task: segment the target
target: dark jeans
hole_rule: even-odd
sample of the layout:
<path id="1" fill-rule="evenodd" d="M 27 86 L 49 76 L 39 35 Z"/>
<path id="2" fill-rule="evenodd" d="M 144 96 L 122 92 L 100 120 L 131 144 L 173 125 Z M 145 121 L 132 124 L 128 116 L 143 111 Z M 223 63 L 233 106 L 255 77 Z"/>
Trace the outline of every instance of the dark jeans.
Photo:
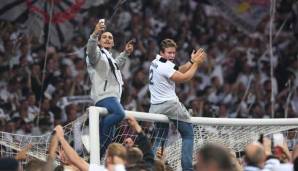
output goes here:
<path id="1" fill-rule="evenodd" d="M 181 159 L 181 164 L 183 171 L 191 171 L 193 170 L 192 165 L 192 159 L 194 138 L 193 127 L 191 123 L 183 122 L 184 121 L 171 120 L 176 126 L 177 127 L 182 139 Z M 154 155 L 156 152 L 157 148 L 161 146 L 164 149 L 165 141 L 167 138 L 168 134 L 169 124 L 167 123 L 155 123 L 155 128 L 157 131 L 155 135 L 155 141 L 153 147 Z"/>
<path id="2" fill-rule="evenodd" d="M 103 156 L 109 144 L 111 143 L 114 136 L 115 129 L 115 125 L 122 121 L 125 115 L 124 109 L 123 108 L 119 101 L 116 97 L 108 97 L 106 98 L 101 100 L 96 103 L 95 106 L 99 107 L 103 107 L 107 109 L 109 114 L 101 118 L 100 123 L 100 153 L 101 157 Z"/>

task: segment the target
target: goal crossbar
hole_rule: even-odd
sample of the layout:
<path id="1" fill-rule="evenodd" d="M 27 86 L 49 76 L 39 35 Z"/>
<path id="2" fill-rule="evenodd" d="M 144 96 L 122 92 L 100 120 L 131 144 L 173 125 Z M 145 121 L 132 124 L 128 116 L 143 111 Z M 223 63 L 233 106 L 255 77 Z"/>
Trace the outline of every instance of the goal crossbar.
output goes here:
<path id="1" fill-rule="evenodd" d="M 188 120 L 181 120 L 183 121 L 196 124 L 207 125 L 216 125 L 231 126 L 235 126 L 239 125 L 244 126 L 256 126 L 260 125 L 265 126 L 297 126 L 298 124 L 298 118 L 291 118 L 265 119 L 260 119 L 240 118 L 242 119 L 236 118 L 217 118 L 197 117 L 192 117 Z M 130 111 L 125 111 L 126 118 L 128 116 L 134 116 L 137 120 L 144 121 L 149 121 L 168 122 L 170 121 L 166 115 L 162 114 L 148 113 L 144 112 Z M 98 114 L 103 116 L 108 114 L 108 112 L 105 108 L 92 106 L 90 109 L 93 108 L 94 112 L 98 113 Z"/>
<path id="2" fill-rule="evenodd" d="M 293 140 L 293 133 L 295 133 L 294 137 L 298 139 L 298 119 L 294 118 L 288 119 L 241 119 L 219 118 L 213 118 L 194 117 L 184 121 L 193 123 L 194 131 L 194 156 L 196 150 L 206 143 L 213 142 L 219 143 L 227 146 L 236 152 L 242 151 L 247 144 L 257 140 L 260 134 L 269 136 L 277 132 L 282 132 L 286 134 L 289 133 L 288 140 Z M 64 132 L 68 142 L 73 142 L 78 151 L 85 158 L 90 157 L 90 163 L 95 164 L 100 164 L 100 144 L 99 121 L 101 117 L 108 114 L 107 109 L 93 106 L 90 106 L 85 113 L 74 121 L 64 126 Z M 155 123 L 166 123 L 170 122 L 167 115 L 142 112 L 130 111 L 125 111 L 125 116 L 133 116 L 139 121 L 147 121 L 142 123 L 143 129 L 148 136 L 153 146 L 157 148 L 161 147 L 160 141 L 165 143 L 164 149 L 166 156 L 165 160 L 174 168 L 179 168 L 179 156 L 181 156 L 181 139 L 178 133 L 173 133 L 167 137 L 158 137 L 159 133 L 164 134 L 167 129 L 155 127 Z M 4 132 L 0 132 L 0 155 L 6 155 L 13 156 L 18 151 L 29 143 L 33 145 L 28 154 L 28 158 L 37 158 L 41 160 L 46 160 L 47 156 L 47 151 L 50 141 L 51 134 L 49 133 L 38 136 L 23 135 Z M 124 138 L 129 137 L 133 138 L 137 137 L 125 121 L 117 125 L 115 135 L 113 138 L 113 142 L 123 143 Z M 84 124 L 89 117 L 89 126 Z M 82 137 L 89 134 L 84 141 Z M 176 125 L 170 125 L 172 129 Z M 84 147 L 79 143 L 84 143 Z"/>
<path id="3" fill-rule="evenodd" d="M 246 119 L 216 118 L 196 117 L 192 117 L 188 120 L 183 120 L 183 121 L 192 123 L 197 125 L 220 126 L 260 126 L 268 126 L 272 127 L 277 126 L 287 126 L 288 128 L 278 130 L 281 131 L 291 128 L 298 128 L 298 118 L 284 119 Z M 99 107 L 92 106 L 88 108 L 89 116 L 89 122 L 90 124 L 89 129 L 90 133 L 89 140 L 90 146 L 94 147 L 90 152 L 90 163 L 99 163 L 100 156 L 99 147 L 100 147 L 99 140 L 99 119 L 98 115 L 101 116 L 107 115 L 108 113 L 107 109 Z M 137 120 L 141 121 L 160 122 L 166 122 L 164 123 L 171 122 L 166 115 L 162 114 L 158 114 L 142 112 L 132 111 L 125 111 L 125 117 L 130 116 L 134 116 Z"/>

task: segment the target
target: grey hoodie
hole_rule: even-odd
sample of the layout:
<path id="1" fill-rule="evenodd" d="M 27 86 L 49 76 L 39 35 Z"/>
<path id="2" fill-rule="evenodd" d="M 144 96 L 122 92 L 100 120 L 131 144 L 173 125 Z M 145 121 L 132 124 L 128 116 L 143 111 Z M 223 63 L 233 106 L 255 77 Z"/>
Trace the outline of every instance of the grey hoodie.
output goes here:
<path id="1" fill-rule="evenodd" d="M 95 103 L 105 98 L 110 97 L 115 97 L 120 100 L 122 89 L 123 82 L 120 70 L 123 67 L 128 56 L 125 52 L 120 53 L 120 55 L 114 59 L 109 51 L 103 48 L 98 48 L 97 36 L 91 35 L 88 41 L 87 46 L 87 58 L 86 56 L 87 69 L 92 85 L 90 95 L 92 99 Z M 115 72 L 112 71 L 111 65 L 113 67 Z"/>

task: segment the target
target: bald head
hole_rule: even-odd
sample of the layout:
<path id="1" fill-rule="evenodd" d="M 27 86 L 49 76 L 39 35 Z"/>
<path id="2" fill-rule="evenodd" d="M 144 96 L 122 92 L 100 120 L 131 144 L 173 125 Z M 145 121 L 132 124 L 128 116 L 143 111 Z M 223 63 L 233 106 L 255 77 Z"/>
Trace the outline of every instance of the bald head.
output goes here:
<path id="1" fill-rule="evenodd" d="M 263 167 L 265 160 L 265 152 L 264 148 L 261 144 L 257 143 L 254 143 L 247 145 L 245 151 L 245 158 L 247 165 L 261 167 Z"/>

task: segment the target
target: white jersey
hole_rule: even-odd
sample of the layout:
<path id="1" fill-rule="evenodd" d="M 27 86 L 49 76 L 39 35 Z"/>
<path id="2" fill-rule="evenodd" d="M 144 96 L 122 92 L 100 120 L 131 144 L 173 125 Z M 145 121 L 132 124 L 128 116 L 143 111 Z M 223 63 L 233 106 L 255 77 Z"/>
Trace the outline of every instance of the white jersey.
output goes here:
<path id="1" fill-rule="evenodd" d="M 175 82 L 170 79 L 170 78 L 175 72 L 178 68 L 176 67 L 174 63 L 161 57 L 161 56 L 157 55 L 156 59 L 153 60 L 150 67 L 149 74 L 149 88 L 151 96 L 151 104 L 159 104 L 169 100 L 173 100 L 178 99 L 178 98 L 175 92 Z"/>
<path id="2" fill-rule="evenodd" d="M 88 171 L 108 171 L 108 169 L 106 169 L 103 165 L 91 164 L 90 163 Z M 114 170 L 115 171 L 126 171 L 125 167 L 123 166 L 125 165 L 117 164 L 113 166 Z"/>

